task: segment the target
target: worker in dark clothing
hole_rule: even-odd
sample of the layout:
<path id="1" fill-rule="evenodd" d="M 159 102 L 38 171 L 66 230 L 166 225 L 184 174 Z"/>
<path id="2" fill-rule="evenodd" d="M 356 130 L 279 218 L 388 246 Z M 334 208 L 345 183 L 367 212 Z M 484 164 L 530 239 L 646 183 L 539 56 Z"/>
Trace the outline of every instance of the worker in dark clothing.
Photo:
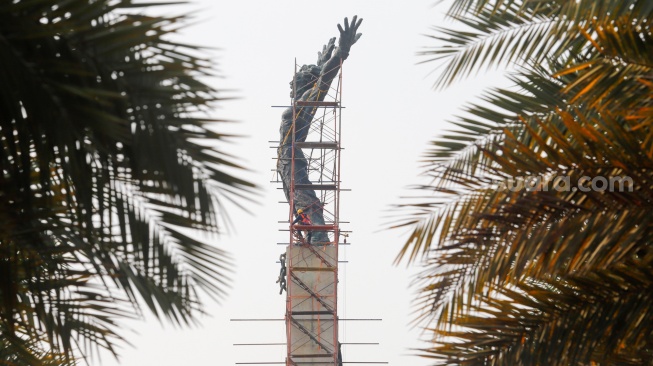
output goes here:
<path id="1" fill-rule="evenodd" d="M 304 213 L 303 209 L 298 209 L 297 211 L 295 220 L 292 223 L 292 225 L 298 224 L 303 225 L 312 225 L 312 222 L 309 217 L 306 213 Z M 309 245 L 311 241 L 312 231 L 306 229 L 307 233 L 307 242 Z M 303 237 L 300 230 L 296 231 L 296 232 L 300 240 L 304 239 L 303 238 Z"/>

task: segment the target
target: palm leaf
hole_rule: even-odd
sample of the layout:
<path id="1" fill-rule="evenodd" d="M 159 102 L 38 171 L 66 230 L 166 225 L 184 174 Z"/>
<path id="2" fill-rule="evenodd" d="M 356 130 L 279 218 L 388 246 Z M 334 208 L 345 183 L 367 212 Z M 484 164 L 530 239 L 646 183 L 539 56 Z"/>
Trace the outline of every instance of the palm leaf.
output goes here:
<path id="1" fill-rule="evenodd" d="M 115 353 L 114 343 L 120 341 L 118 320 L 142 312 L 138 304 L 142 302 L 156 315 L 176 323 L 190 323 L 201 308 L 197 290 L 219 299 L 225 295 L 231 263 L 225 252 L 197 239 L 185 230 L 192 229 L 215 234 L 223 231 L 227 218 L 222 200 L 249 201 L 254 185 L 233 174 L 243 170 L 237 160 L 222 150 L 221 143 L 230 137 L 212 130 L 221 122 L 205 115 L 224 98 L 200 79 L 211 74 L 212 62 L 199 56 L 198 47 L 169 41 L 167 37 L 185 25 L 186 16 L 161 17 L 138 14 L 134 9 L 168 4 L 78 0 L 57 2 L 38 0 L 0 4 L 0 80 L 6 91 L 0 99 L 0 260 L 5 286 L 0 294 L 0 331 L 7 340 L 2 344 L 3 360 L 25 359 L 30 365 L 49 364 L 49 359 L 74 364 L 77 357 L 90 353 L 94 347 L 104 347 Z"/>
<path id="2" fill-rule="evenodd" d="M 518 88 L 493 90 L 452 124 L 456 127 L 435 140 L 425 158 L 427 183 L 415 186 L 419 193 L 399 206 L 405 214 L 394 225 L 412 229 L 398 257 L 424 266 L 414 282 L 421 290 L 416 302 L 417 321 L 433 334 L 433 345 L 424 349 L 424 356 L 454 365 L 487 365 L 544 364 L 548 365 L 605 364 L 633 365 L 651 363 L 649 309 L 643 293 L 650 293 L 651 227 L 649 213 L 653 198 L 649 183 L 653 177 L 651 133 L 650 28 L 650 1 L 459 1 L 454 2 L 449 14 L 471 31 L 439 31 L 447 45 L 431 53 L 449 61 L 438 83 L 444 85 L 481 68 L 508 61 L 521 63 L 511 78 Z M 610 190 L 592 189 L 574 185 L 588 177 L 625 177 L 631 184 Z M 528 178 L 533 185 L 514 189 L 514 183 Z M 564 178 L 578 189 L 558 189 Z M 535 31 L 540 21 L 548 24 L 546 30 Z M 519 34 L 516 29 L 534 30 Z"/>

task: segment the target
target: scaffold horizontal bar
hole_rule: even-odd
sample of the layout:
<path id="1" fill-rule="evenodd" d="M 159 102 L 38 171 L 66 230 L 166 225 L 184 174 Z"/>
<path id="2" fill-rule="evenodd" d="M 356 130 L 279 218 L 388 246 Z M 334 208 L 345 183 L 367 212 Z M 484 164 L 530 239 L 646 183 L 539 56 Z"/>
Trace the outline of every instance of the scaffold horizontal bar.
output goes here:
<path id="1" fill-rule="evenodd" d="M 382 319 L 336 319 L 339 321 L 382 321 Z M 298 319 L 296 320 L 307 321 L 318 321 L 318 319 Z M 329 319 L 321 318 L 323 319 L 319 319 L 319 321 L 332 321 L 335 319 Z"/>
<path id="2" fill-rule="evenodd" d="M 274 160 L 279 160 L 284 161 L 293 160 L 290 158 L 281 158 L 277 156 L 278 157 L 273 157 L 269 159 Z M 285 144 L 287 145 L 279 145 L 269 146 L 270 149 L 278 149 L 283 146 L 285 146 L 289 147 L 290 143 Z M 329 147 L 324 149 L 326 149 L 337 150 L 335 149 L 341 150 L 345 150 L 346 148 L 339 146 L 335 147 Z M 295 146 L 298 148 L 309 148 L 307 147 L 303 147 Z M 272 171 L 277 171 L 277 169 L 269 169 Z M 310 157 L 306 157 L 306 159 L 310 160 L 311 158 Z M 313 158 L 313 160 L 317 160 L 317 158 Z M 319 149 L 316 146 L 315 149 Z"/>
<path id="3" fill-rule="evenodd" d="M 352 245 L 352 243 L 338 243 L 339 246 L 344 246 L 342 245 L 347 246 Z M 276 245 L 284 245 L 286 246 L 291 244 L 286 242 L 284 243 L 283 243 L 279 242 L 281 243 L 276 243 Z"/>
<path id="4" fill-rule="evenodd" d="M 292 358 L 332 358 L 335 356 L 332 354 L 303 354 L 299 355 L 291 355 Z"/>
<path id="5" fill-rule="evenodd" d="M 286 319 L 230 319 L 230 321 L 246 322 L 251 321 L 283 321 Z"/>
<path id="6" fill-rule="evenodd" d="M 352 233 L 352 231 L 350 230 L 339 230 L 340 233 Z M 287 229 L 278 229 L 278 231 L 283 232 L 287 232 L 291 230 Z M 319 230 L 326 231 L 330 231 L 332 230 L 324 229 L 320 229 Z M 294 227 L 298 228 L 300 226 L 298 225 Z"/>
<path id="7" fill-rule="evenodd" d="M 273 105 L 270 107 L 275 108 L 290 108 L 293 106 L 287 105 Z M 339 108 L 344 109 L 348 108 L 344 106 L 339 106 Z"/>
<path id="8" fill-rule="evenodd" d="M 335 267 L 291 267 L 292 271 L 307 272 L 312 272 L 310 271 L 317 272 L 321 271 L 325 272 L 334 271 L 338 269 Z"/>
<path id="9" fill-rule="evenodd" d="M 339 259 L 338 263 L 343 263 L 347 264 L 349 262 L 347 261 L 340 261 Z M 276 261 L 275 263 L 280 263 L 280 261 Z M 338 244 L 341 245 L 343 244 Z"/>
<path id="10" fill-rule="evenodd" d="M 342 192 L 348 192 L 353 191 L 350 189 L 344 188 L 340 188 L 339 191 Z M 283 187 L 278 187 L 277 190 L 283 190 Z M 313 188 L 304 188 L 307 189 L 313 190 Z M 335 188 L 333 189 L 329 189 L 331 190 L 335 190 Z M 286 203 L 284 202 L 278 202 L 281 203 Z M 326 189 L 321 189 L 324 190 L 328 190 Z M 317 185 L 312 185 L 315 186 Z M 276 183 L 275 181 L 274 183 Z M 309 184 L 308 186 L 310 186 Z"/>
<path id="11" fill-rule="evenodd" d="M 337 185 L 333 184 L 295 184 L 294 187 L 297 190 L 335 190 L 337 189 Z"/>
<path id="12" fill-rule="evenodd" d="M 389 362 L 374 362 L 376 361 L 367 362 L 363 361 L 363 362 L 352 361 L 348 362 L 346 361 L 341 362 L 344 364 L 389 364 Z M 296 362 L 293 363 L 297 364 L 324 364 L 324 362 L 315 361 L 311 361 L 305 362 L 300 361 Z"/>
<path id="13" fill-rule="evenodd" d="M 292 310 L 291 315 L 334 315 L 334 313 L 330 311 L 293 311 Z"/>
<path id="14" fill-rule="evenodd" d="M 339 321 L 381 321 L 384 320 L 379 318 L 361 319 L 356 319 L 351 318 L 347 319 L 339 319 Z"/>
<path id="15" fill-rule="evenodd" d="M 289 220 L 278 220 L 277 223 L 284 224 L 289 224 Z M 348 221 L 339 221 L 339 224 L 350 224 L 350 222 Z M 325 220 L 330 223 L 326 224 L 328 225 L 333 225 L 333 220 Z"/>
<path id="16" fill-rule="evenodd" d="M 339 145 L 335 142 L 297 142 L 296 141 L 295 146 L 299 148 L 304 148 L 323 149 L 336 149 Z"/>
<path id="17" fill-rule="evenodd" d="M 320 156 L 321 155 L 311 157 L 311 156 L 306 157 L 301 159 L 299 158 L 294 159 L 296 160 L 300 160 L 307 161 L 311 163 L 315 163 L 321 160 L 323 160 L 323 157 L 328 154 L 323 154 Z M 272 157 L 269 159 L 276 161 L 280 161 L 289 162 L 293 160 L 293 158 L 286 158 Z M 275 169 L 269 169 L 272 171 L 278 171 Z"/>
<path id="18" fill-rule="evenodd" d="M 294 226 L 296 230 L 311 231 L 333 231 L 337 229 L 337 225 L 296 225 Z"/>
<path id="19" fill-rule="evenodd" d="M 296 101 L 293 103 L 297 106 L 319 107 L 339 107 L 339 103 L 334 101 Z"/>

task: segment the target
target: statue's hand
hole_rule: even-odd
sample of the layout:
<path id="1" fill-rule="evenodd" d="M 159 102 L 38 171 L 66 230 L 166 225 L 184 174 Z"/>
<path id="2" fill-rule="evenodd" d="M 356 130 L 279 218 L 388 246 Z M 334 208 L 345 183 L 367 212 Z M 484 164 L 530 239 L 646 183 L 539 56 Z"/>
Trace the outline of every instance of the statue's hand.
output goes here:
<path id="1" fill-rule="evenodd" d="M 350 25 L 347 18 L 345 18 L 344 23 L 344 30 L 339 23 L 338 28 L 340 33 L 339 44 L 339 48 L 343 51 L 348 53 L 352 45 L 361 37 L 362 33 L 356 33 L 363 20 L 362 18 L 357 20 L 357 16 L 354 16 Z"/>
<path id="2" fill-rule="evenodd" d="M 323 48 L 322 52 L 318 52 L 318 57 L 317 66 L 321 66 L 325 63 L 330 59 L 335 46 L 335 42 L 336 38 L 334 37 L 329 40 L 327 44 L 323 46 Z"/>

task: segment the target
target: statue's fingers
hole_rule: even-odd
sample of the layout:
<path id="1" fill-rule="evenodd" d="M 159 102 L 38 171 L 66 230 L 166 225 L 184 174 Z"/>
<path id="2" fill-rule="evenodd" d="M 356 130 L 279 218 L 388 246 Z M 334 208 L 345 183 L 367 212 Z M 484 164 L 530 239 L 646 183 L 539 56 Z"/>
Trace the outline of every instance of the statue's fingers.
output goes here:
<path id="1" fill-rule="evenodd" d="M 357 42 L 362 35 L 362 33 L 357 33 L 359 34 L 356 34 L 354 41 L 354 43 Z"/>
<path id="2" fill-rule="evenodd" d="M 344 31 L 340 24 L 337 25 L 337 26 L 339 30 L 339 31 L 341 34 L 345 32 Z"/>
<path id="3" fill-rule="evenodd" d="M 357 15 L 354 15 L 352 19 L 351 26 L 354 27 L 356 23 L 357 19 Z"/>
<path id="4" fill-rule="evenodd" d="M 361 24 L 363 20 L 361 17 L 356 24 L 355 23 L 354 29 L 357 30 Z"/>
<path id="5" fill-rule="evenodd" d="M 349 29 L 349 24 L 348 19 L 349 18 L 345 17 L 344 22 L 345 30 Z"/>

